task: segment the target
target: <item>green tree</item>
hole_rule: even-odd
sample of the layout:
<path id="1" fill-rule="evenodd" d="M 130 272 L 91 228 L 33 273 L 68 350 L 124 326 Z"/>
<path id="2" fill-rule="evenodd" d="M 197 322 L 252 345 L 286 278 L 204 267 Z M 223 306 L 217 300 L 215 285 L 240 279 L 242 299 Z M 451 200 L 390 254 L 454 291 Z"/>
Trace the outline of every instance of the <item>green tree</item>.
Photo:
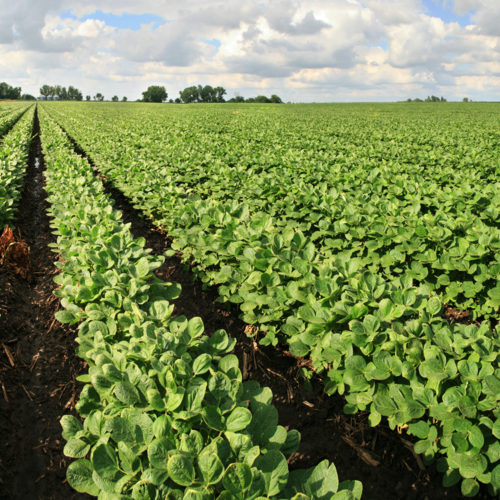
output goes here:
<path id="1" fill-rule="evenodd" d="M 177 104 L 183 103 L 182 102 L 180 98 L 176 98 L 175 101 L 176 105 Z"/>
<path id="2" fill-rule="evenodd" d="M 57 95 L 58 97 L 62 90 L 62 87 L 59 85 L 54 85 L 56 86 L 52 86 L 51 89 L 50 95 L 53 97 Z"/>
<path id="3" fill-rule="evenodd" d="M 463 102 L 469 102 L 469 98 L 468 97 L 464 97 L 463 100 Z"/>
<path id="4" fill-rule="evenodd" d="M 200 102 L 206 103 L 217 102 L 217 93 L 215 89 L 211 86 L 210 85 L 206 85 L 205 87 L 198 86 L 198 91 L 200 98 Z"/>
<path id="5" fill-rule="evenodd" d="M 57 94 L 60 99 L 63 100 L 67 100 L 68 98 L 68 91 L 67 93 L 66 87 L 60 87 L 59 93 Z"/>
<path id="6" fill-rule="evenodd" d="M 128 100 L 126 96 L 125 95 L 122 99 L 122 102 L 127 102 L 127 100 Z"/>
<path id="7" fill-rule="evenodd" d="M 86 96 L 86 101 L 90 101 L 91 100 L 91 96 L 89 95 Z"/>
<path id="8" fill-rule="evenodd" d="M 198 102 L 199 98 L 199 93 L 198 89 L 202 87 L 200 86 L 193 86 L 185 88 L 183 91 L 179 91 L 180 99 L 185 103 L 187 103 Z"/>
<path id="9" fill-rule="evenodd" d="M 223 96 L 227 94 L 227 90 L 220 86 L 214 88 L 214 90 L 216 94 L 216 102 L 223 103 L 221 102 L 225 102 L 225 100 Z"/>
<path id="10" fill-rule="evenodd" d="M 270 102 L 275 103 L 283 103 L 283 102 L 280 97 L 274 94 L 272 96 L 271 94 Z"/>
<path id="11" fill-rule="evenodd" d="M 118 96 L 117 97 L 116 95 L 112 97 L 112 101 L 114 102 L 118 102 L 119 99 Z"/>
<path id="12" fill-rule="evenodd" d="M 268 103 L 272 102 L 268 97 L 261 95 L 260 95 L 255 98 L 255 102 L 262 103 Z"/>
<path id="13" fill-rule="evenodd" d="M 243 102 L 250 103 L 260 102 L 255 99 L 257 98 L 247 98 L 249 99 L 245 99 L 247 100 Z"/>
<path id="14" fill-rule="evenodd" d="M 99 101 L 104 101 L 104 96 L 100 93 L 96 93 L 95 97 L 94 95 L 94 100 Z"/>
<path id="15" fill-rule="evenodd" d="M 33 96 L 29 94 L 23 94 L 22 97 L 23 100 L 35 100 L 37 99 Z"/>
<path id="16" fill-rule="evenodd" d="M 40 89 L 40 94 L 43 96 L 50 96 L 52 91 L 52 87 L 48 85 L 43 85 Z"/>
<path id="17" fill-rule="evenodd" d="M 150 86 L 146 91 L 142 93 L 144 102 L 151 102 L 160 103 L 166 101 L 168 97 L 168 95 L 164 86 Z"/>
<path id="18" fill-rule="evenodd" d="M 67 95 L 68 93 L 68 99 L 71 100 L 81 101 L 83 100 L 83 96 L 82 92 L 78 89 L 72 86 L 70 86 L 69 85 Z M 90 100 L 90 95 L 89 97 L 88 95 L 89 99 L 86 100 Z"/>
<path id="19" fill-rule="evenodd" d="M 22 90 L 21 87 L 13 87 L 5 82 L 1 82 L 3 83 L 0 83 L 0 99 L 5 99 L 14 100 L 20 98 Z"/>

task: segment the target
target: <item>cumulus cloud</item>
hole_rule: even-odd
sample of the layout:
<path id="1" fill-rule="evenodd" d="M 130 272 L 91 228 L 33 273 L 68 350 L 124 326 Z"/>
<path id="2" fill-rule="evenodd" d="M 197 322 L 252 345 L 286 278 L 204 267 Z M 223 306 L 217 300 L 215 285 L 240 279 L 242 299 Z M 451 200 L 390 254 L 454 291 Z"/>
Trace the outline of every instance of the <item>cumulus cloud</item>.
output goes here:
<path id="1" fill-rule="evenodd" d="M 277 93 L 288 99 L 313 100 L 331 100 L 348 95 L 391 99 L 436 93 L 458 97 L 467 91 L 472 98 L 486 92 L 489 99 L 498 94 L 498 78 L 500 74 L 500 3 L 496 0 L 456 0 L 450 5 L 457 13 L 470 15 L 470 25 L 465 27 L 430 16 L 422 0 L 223 0 L 144 0 L 140 3 L 135 0 L 20 0 L 16 2 L 2 1 L 0 24 L 0 71 L 13 84 L 21 84 L 35 94 L 35 87 L 47 81 L 47 74 L 62 84 L 92 87 L 87 92 L 118 93 L 117 84 L 127 95 L 139 97 L 146 84 L 163 83 L 174 94 L 185 85 L 201 83 L 219 84 L 246 94 Z M 138 29 L 119 29 L 109 25 L 95 14 L 96 10 L 116 14 L 155 14 L 169 21 L 162 25 L 144 24 Z M 205 41 L 220 40 L 220 47 L 216 48 Z M 71 11 L 73 16 L 62 16 L 65 11 Z"/>

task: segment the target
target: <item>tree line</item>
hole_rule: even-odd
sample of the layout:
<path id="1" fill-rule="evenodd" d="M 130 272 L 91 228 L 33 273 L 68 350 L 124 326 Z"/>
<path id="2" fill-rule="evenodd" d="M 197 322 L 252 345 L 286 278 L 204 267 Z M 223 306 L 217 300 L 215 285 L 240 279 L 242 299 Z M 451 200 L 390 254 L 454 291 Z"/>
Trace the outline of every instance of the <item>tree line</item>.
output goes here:
<path id="1" fill-rule="evenodd" d="M 3 81 L 0 85 L 0 100 L 14 100 L 22 98 L 31 98 L 35 99 L 34 97 L 26 94 L 22 97 L 22 91 L 21 87 L 13 87 Z"/>
<path id="2" fill-rule="evenodd" d="M 213 87 L 209 85 L 198 85 L 187 87 L 179 93 L 179 97 L 174 100 L 172 98 L 167 102 L 172 103 L 223 103 L 227 102 L 232 103 L 283 103 L 280 97 L 274 94 L 270 98 L 260 95 L 254 98 L 250 98 L 246 99 L 237 92 L 234 97 L 226 101 L 224 97 L 228 91 L 222 86 Z M 143 99 L 137 100 L 143 102 L 166 102 L 168 98 L 168 94 L 164 86 L 150 86 L 147 90 L 142 93 Z"/>
<path id="3" fill-rule="evenodd" d="M 40 89 L 40 95 L 48 97 L 49 96 L 53 97 L 56 96 L 62 100 L 71 100 L 82 101 L 83 97 L 82 92 L 78 89 L 72 86 L 69 86 L 68 89 L 59 85 L 50 86 L 48 85 L 43 85 Z"/>

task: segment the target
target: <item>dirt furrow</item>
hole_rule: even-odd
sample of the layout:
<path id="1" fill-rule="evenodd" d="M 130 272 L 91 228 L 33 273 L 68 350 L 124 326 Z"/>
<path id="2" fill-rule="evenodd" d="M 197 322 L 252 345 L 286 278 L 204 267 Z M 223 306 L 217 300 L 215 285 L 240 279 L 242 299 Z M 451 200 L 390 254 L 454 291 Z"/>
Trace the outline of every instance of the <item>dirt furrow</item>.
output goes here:
<path id="1" fill-rule="evenodd" d="M 53 279 L 58 270 L 53 263 L 59 258 L 47 245 L 57 240 L 51 233 L 49 217 L 46 212 L 47 206 L 43 175 L 44 166 L 39 137 L 35 136 L 31 144 L 28 169 L 16 223 L 16 238 L 25 239 L 30 249 L 30 273 L 20 273 L 8 263 L 0 267 L 0 379 L 2 387 L 0 400 L 0 499 L 19 500 L 63 500 L 90 498 L 74 491 L 64 479 L 69 460 L 63 456 L 64 441 L 61 435 L 60 418 L 67 413 L 74 413 L 74 406 L 82 385 L 74 380 L 85 367 L 75 354 L 76 329 L 56 322 L 53 315 L 60 307 L 59 301 L 52 293 L 56 286 Z M 35 115 L 34 133 L 39 134 L 38 120 Z"/>

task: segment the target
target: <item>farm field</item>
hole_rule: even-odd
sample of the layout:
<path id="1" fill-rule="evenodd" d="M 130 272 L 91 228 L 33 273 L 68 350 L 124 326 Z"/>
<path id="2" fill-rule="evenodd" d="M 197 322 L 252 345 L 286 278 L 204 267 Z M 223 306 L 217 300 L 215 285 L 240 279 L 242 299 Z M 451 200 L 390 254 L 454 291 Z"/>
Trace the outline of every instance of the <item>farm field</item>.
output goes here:
<path id="1" fill-rule="evenodd" d="M 499 107 L 495 104 L 173 105 L 56 102 L 21 107 L 15 103 L 0 103 L 0 182 L 3 224 L 17 229 L 0 240 L 2 267 L 0 278 L 2 416 L 0 438 L 6 442 L 0 475 L 0 498 L 83 498 L 118 499 L 201 498 L 419 499 L 499 497 L 500 489 L 500 387 L 499 353 L 500 261 Z"/>

